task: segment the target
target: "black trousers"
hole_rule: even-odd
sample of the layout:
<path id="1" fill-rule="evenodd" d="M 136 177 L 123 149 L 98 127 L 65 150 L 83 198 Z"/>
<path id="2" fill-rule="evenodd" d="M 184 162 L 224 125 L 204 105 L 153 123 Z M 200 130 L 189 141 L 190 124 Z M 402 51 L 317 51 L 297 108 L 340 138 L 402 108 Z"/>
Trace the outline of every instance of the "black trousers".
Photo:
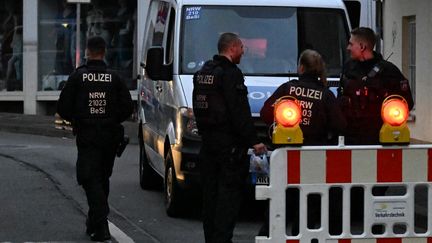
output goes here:
<path id="1" fill-rule="evenodd" d="M 204 145 L 200 152 L 200 158 L 201 174 L 203 189 L 203 225 L 206 243 L 231 243 L 236 222 L 244 194 L 245 184 L 249 167 L 249 163 L 247 160 L 247 149 L 238 149 L 228 148 L 224 149 L 208 147 Z"/>
<path id="2" fill-rule="evenodd" d="M 79 131 L 76 139 L 78 151 L 78 155 L 76 167 L 77 177 L 78 183 L 82 186 L 85 191 L 89 208 L 88 215 L 88 221 L 91 227 L 94 228 L 103 227 L 107 222 L 107 217 L 109 213 L 108 197 L 110 188 L 109 183 L 109 179 L 112 173 L 116 151 L 119 141 L 119 135 L 117 129 L 109 129 L 97 127 L 91 127 L 89 128 L 84 128 Z"/>

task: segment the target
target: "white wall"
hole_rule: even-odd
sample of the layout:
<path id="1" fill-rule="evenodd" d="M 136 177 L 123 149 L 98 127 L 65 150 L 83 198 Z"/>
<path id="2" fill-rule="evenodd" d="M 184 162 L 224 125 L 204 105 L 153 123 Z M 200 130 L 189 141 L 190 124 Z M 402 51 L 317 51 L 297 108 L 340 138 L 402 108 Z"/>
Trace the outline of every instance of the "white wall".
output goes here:
<path id="1" fill-rule="evenodd" d="M 416 16 L 416 84 L 415 117 L 415 121 L 408 124 L 411 130 L 411 137 L 423 140 L 432 141 L 432 72 L 432 50 L 431 46 L 432 34 L 432 17 L 430 13 L 432 12 L 432 1 L 428 0 L 386 0 L 384 3 L 384 59 L 393 53 L 389 60 L 399 67 L 402 71 L 402 18 L 405 16 Z"/>

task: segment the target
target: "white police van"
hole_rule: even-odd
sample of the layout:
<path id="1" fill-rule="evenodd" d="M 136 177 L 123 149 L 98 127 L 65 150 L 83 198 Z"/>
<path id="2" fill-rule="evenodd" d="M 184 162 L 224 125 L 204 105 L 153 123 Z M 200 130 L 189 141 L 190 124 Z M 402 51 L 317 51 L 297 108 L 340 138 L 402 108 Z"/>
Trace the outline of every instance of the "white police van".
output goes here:
<path id="1" fill-rule="evenodd" d="M 140 184 L 143 189 L 151 188 L 163 178 L 165 189 L 168 215 L 174 216 L 182 210 L 185 189 L 199 184 L 199 162 L 197 158 L 200 147 L 200 142 L 192 110 L 193 74 L 217 52 L 217 41 L 222 32 L 233 32 L 239 34 L 245 47 L 245 53 L 239 65 L 244 74 L 249 93 L 249 102 L 259 135 L 269 143 L 267 127 L 260 121 L 259 112 L 264 102 L 280 84 L 297 77 L 297 60 L 301 51 L 308 48 L 318 50 L 327 63 L 329 82 L 337 82 L 343 64 L 347 58 L 346 47 L 349 36 L 349 22 L 347 12 L 342 0 L 230 0 L 150 0 L 144 35 L 141 69 L 138 81 L 138 108 L 140 151 Z"/>

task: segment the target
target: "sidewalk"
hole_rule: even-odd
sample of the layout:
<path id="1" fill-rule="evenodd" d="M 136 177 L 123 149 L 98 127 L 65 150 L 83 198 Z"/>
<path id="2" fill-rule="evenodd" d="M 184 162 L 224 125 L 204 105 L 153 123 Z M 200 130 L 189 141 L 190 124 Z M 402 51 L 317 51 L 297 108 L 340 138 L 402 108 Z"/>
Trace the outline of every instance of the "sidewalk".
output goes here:
<path id="1" fill-rule="evenodd" d="M 32 134 L 37 135 L 56 137 L 60 137 L 75 138 L 70 130 L 58 129 L 55 124 L 55 116 L 32 115 L 28 115 L 15 113 L 0 113 L 0 131 L 16 133 Z M 137 133 L 137 128 L 138 124 L 132 121 L 127 121 L 122 124 L 125 126 L 125 133 L 129 136 L 131 144 L 138 144 Z"/>

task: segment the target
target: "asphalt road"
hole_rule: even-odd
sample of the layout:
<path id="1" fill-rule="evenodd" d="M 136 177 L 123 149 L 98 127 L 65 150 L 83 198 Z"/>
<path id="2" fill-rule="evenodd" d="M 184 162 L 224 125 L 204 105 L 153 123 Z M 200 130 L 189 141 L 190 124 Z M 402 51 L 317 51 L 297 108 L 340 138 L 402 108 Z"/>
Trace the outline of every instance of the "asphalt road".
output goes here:
<path id="1" fill-rule="evenodd" d="M 84 232 L 85 213 L 87 209 L 86 199 L 83 190 L 76 184 L 75 171 L 76 149 L 74 140 L 69 138 L 52 137 L 0 132 L 0 230 L 0 242 L 88 242 L 88 238 Z M 199 201 L 196 197 L 190 205 L 189 215 L 182 218 L 171 218 L 165 215 L 163 194 L 161 190 L 149 191 L 140 190 L 138 179 L 138 155 L 139 147 L 133 144 L 128 146 L 122 157 L 116 161 L 113 175 L 111 179 L 111 191 L 109 200 L 111 208 L 109 219 L 111 223 L 110 228 L 115 242 L 173 243 L 177 242 L 188 243 L 197 243 L 204 242 L 200 214 Z M 260 219 L 257 215 L 261 215 L 260 207 L 246 206 L 243 210 L 241 219 L 235 231 L 234 242 L 247 243 L 254 243 L 254 236 L 261 225 Z"/>

